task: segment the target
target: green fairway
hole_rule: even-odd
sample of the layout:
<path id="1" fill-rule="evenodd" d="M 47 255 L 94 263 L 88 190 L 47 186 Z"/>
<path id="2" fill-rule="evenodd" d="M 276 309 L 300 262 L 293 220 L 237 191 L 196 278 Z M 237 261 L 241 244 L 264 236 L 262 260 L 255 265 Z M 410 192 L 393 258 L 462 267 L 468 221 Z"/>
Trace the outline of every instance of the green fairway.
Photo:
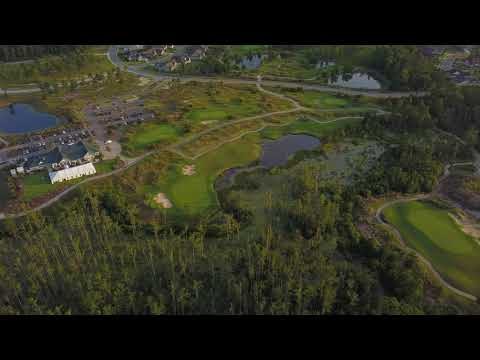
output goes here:
<path id="1" fill-rule="evenodd" d="M 242 139 L 222 146 L 217 150 L 207 154 L 192 162 L 184 162 L 178 163 L 172 166 L 166 178 L 161 180 L 159 184 L 149 189 L 147 196 L 149 204 L 152 203 L 151 199 L 159 192 L 163 192 L 171 201 L 174 207 L 169 211 L 174 214 L 178 214 L 194 216 L 205 212 L 212 208 L 216 203 L 216 194 L 213 187 L 214 182 L 217 176 L 225 170 L 234 167 L 243 166 L 257 159 L 260 153 L 260 146 L 250 141 Z M 196 174 L 188 176 L 182 174 L 182 167 L 187 164 L 194 164 L 196 167 Z"/>
<path id="2" fill-rule="evenodd" d="M 127 133 L 126 138 L 124 141 L 127 147 L 132 149 L 136 151 L 145 149 L 151 145 L 164 141 L 168 141 L 176 139 L 180 133 L 180 130 L 173 126 L 169 124 L 162 123 L 162 124 L 149 123 L 145 123 L 136 128 L 132 128 L 131 132 Z"/>
<path id="3" fill-rule="evenodd" d="M 324 136 L 336 130 L 355 123 L 362 119 L 356 118 L 347 118 L 332 122 L 328 122 L 326 119 L 324 123 L 317 122 L 310 120 L 300 118 L 287 126 L 281 127 L 269 127 L 261 132 L 262 136 L 269 139 L 276 139 L 287 134 L 301 134 L 301 133 L 313 135 L 319 137 Z"/>
<path id="4" fill-rule="evenodd" d="M 384 213 L 388 221 L 394 225 L 400 232 L 409 246 L 415 249 L 431 262 L 435 268 L 444 278 L 458 288 L 478 296 L 480 295 L 480 246 L 475 239 L 464 233 L 450 216 L 449 211 L 424 202 L 412 201 L 412 202 L 396 204 L 386 209 Z"/>
<path id="5" fill-rule="evenodd" d="M 197 121 L 222 120 L 238 118 L 244 117 L 260 113 L 263 111 L 259 104 L 209 104 L 206 108 L 193 110 L 189 112 L 185 115 L 185 118 L 192 121 Z"/>

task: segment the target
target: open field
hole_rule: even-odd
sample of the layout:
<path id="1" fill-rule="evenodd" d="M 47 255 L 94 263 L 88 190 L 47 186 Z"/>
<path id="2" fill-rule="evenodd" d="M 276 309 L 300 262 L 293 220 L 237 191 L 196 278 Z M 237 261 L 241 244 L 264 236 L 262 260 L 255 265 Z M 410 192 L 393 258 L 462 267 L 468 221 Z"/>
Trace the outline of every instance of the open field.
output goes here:
<path id="1" fill-rule="evenodd" d="M 480 246 L 476 240 L 462 231 L 449 214 L 448 209 L 441 209 L 431 204 L 417 201 L 412 201 L 405 203 L 398 203 L 386 209 L 384 213 L 388 221 L 398 229 L 409 246 L 416 250 L 429 260 L 446 281 L 463 290 L 478 296 L 480 295 Z"/>
<path id="2" fill-rule="evenodd" d="M 290 102 L 276 97 L 267 95 L 259 91 L 253 86 L 245 86 L 227 85 L 219 83 L 203 83 L 191 82 L 180 86 L 174 86 L 168 89 L 158 87 L 145 97 L 145 107 L 161 117 L 171 118 L 178 121 L 183 120 L 194 126 L 201 126 L 203 121 L 219 121 L 235 119 L 268 112 L 284 110 L 291 108 Z"/>
<path id="3" fill-rule="evenodd" d="M 310 91 L 299 89 L 293 89 L 277 87 L 267 87 L 265 89 L 285 95 L 299 102 L 302 106 L 317 110 L 346 109 L 364 109 L 373 107 L 379 100 L 358 96 L 360 97 L 355 97 L 343 96 L 339 94 L 337 95 L 330 93 L 314 91 Z"/>

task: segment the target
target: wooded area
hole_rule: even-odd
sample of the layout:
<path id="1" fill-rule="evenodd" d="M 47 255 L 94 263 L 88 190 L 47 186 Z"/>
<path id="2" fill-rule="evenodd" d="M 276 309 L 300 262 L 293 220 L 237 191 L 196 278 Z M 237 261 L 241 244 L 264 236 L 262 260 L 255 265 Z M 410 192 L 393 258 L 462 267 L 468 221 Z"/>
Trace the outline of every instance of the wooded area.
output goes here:
<path id="1" fill-rule="evenodd" d="M 27 60 L 37 58 L 41 56 L 48 55 L 59 55 L 73 51 L 83 47 L 80 45 L 0 45 L 0 62 L 11 62 Z"/>

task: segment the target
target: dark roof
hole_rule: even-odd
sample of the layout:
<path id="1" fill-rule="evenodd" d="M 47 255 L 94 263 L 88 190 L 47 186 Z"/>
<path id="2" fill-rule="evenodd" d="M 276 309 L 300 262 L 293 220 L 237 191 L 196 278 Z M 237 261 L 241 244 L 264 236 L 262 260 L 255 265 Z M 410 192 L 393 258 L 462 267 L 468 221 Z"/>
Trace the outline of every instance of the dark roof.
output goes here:
<path id="1" fill-rule="evenodd" d="M 72 161 L 80 159 L 84 157 L 89 151 L 86 145 L 81 141 L 78 142 L 72 145 L 64 145 L 60 146 L 60 151 L 62 155 L 63 160 L 68 160 Z"/>
<path id="2" fill-rule="evenodd" d="M 59 150 L 57 146 L 55 148 L 46 153 L 39 155 L 31 157 L 25 162 L 24 167 L 27 168 L 33 168 L 39 166 L 49 165 L 51 164 L 60 162 L 62 159 L 62 155 Z"/>
<path id="3" fill-rule="evenodd" d="M 98 151 L 93 146 L 85 144 L 82 140 L 72 145 L 61 145 L 56 147 L 48 152 L 41 155 L 35 156 L 30 158 L 25 162 L 24 166 L 27 168 L 33 168 L 39 166 L 47 166 L 55 163 L 59 163 L 63 160 L 68 161 L 73 161 L 81 159 L 87 154 L 90 153 L 92 154 Z"/>

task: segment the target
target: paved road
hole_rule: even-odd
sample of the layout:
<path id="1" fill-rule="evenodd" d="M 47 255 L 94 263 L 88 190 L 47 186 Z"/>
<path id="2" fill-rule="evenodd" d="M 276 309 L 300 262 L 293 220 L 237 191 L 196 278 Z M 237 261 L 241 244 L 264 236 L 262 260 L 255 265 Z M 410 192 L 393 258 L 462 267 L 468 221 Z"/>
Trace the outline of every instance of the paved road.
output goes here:
<path id="1" fill-rule="evenodd" d="M 37 87 L 32 87 L 30 88 L 17 89 L 13 88 L 7 89 L 0 88 L 0 94 L 2 94 L 2 95 L 6 93 L 8 95 L 23 94 L 39 92 L 41 91 L 41 89 Z"/>
<path id="2" fill-rule="evenodd" d="M 461 163 L 449 164 L 445 166 L 444 173 L 440 179 L 438 185 L 431 193 L 425 194 L 420 194 L 407 198 L 393 200 L 384 204 L 377 209 L 375 216 L 377 221 L 381 224 L 389 228 L 396 235 L 403 247 L 404 247 L 415 253 L 418 258 L 425 264 L 441 284 L 458 295 L 464 297 L 473 301 L 477 301 L 477 297 L 461 290 L 446 282 L 439 273 L 438 273 L 430 262 L 418 252 L 414 249 L 408 246 L 398 229 L 383 219 L 382 214 L 385 209 L 393 205 L 404 202 L 407 202 L 425 199 L 432 197 L 437 191 L 440 184 L 445 178 L 449 176 L 450 172 L 449 170 L 451 166 L 473 164 L 471 163 Z"/>
<path id="3" fill-rule="evenodd" d="M 107 57 L 115 66 L 119 67 L 139 76 L 148 77 L 157 80 L 178 80 L 182 82 L 196 81 L 201 82 L 219 82 L 237 84 L 245 84 L 256 85 L 257 81 L 252 79 L 230 78 L 221 77 L 217 76 L 213 77 L 201 76 L 177 76 L 162 74 L 155 74 L 149 71 L 136 68 L 132 66 L 125 65 L 118 56 L 118 49 L 123 45 L 115 45 L 110 47 Z M 327 92 L 339 93 L 349 95 L 362 95 L 370 97 L 383 98 L 396 98 L 414 96 L 424 96 L 428 94 L 427 92 L 397 92 L 379 91 L 357 90 L 319 85 L 300 83 L 302 82 L 262 80 L 262 84 L 268 86 L 278 86 L 288 88 L 302 88 L 305 90 L 313 90 Z"/>

